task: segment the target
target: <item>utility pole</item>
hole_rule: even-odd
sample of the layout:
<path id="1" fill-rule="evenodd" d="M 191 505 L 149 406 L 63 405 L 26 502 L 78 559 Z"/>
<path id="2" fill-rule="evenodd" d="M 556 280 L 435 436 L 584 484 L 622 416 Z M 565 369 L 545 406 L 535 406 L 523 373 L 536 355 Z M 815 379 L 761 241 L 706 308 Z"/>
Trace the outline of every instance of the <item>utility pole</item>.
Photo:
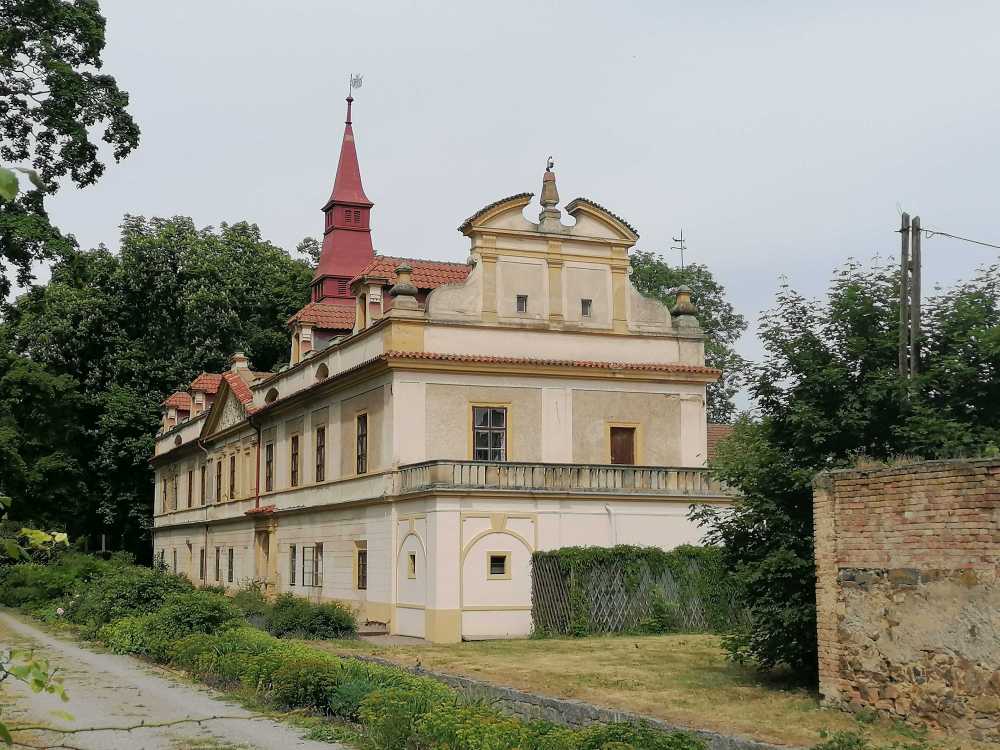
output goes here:
<path id="1" fill-rule="evenodd" d="M 680 265 L 682 272 L 685 267 L 684 257 L 685 245 L 683 230 L 681 228 L 679 237 L 672 237 L 673 241 L 678 244 L 671 247 L 671 250 L 680 250 Z"/>
<path id="2" fill-rule="evenodd" d="M 921 241 L 920 218 L 914 216 L 911 222 L 909 214 L 904 212 L 902 215 L 900 232 L 901 242 L 898 369 L 900 377 L 911 378 L 917 375 L 919 370 L 921 301 Z"/>

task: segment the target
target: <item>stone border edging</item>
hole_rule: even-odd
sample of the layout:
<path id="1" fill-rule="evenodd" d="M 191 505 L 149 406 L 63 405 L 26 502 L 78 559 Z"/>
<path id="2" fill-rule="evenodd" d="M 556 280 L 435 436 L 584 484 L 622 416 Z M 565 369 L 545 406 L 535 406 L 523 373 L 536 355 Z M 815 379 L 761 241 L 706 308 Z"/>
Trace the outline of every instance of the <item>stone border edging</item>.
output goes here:
<path id="1" fill-rule="evenodd" d="M 380 657 L 338 654 L 341 658 L 349 658 L 404 670 L 412 674 L 431 678 L 452 688 L 470 699 L 489 702 L 504 712 L 526 720 L 540 719 L 564 726 L 576 728 L 595 723 L 643 723 L 663 732 L 683 731 L 693 733 L 706 742 L 709 750 L 803 750 L 794 746 L 779 746 L 742 737 L 724 735 L 714 732 L 670 724 L 662 720 L 629 712 L 599 707 L 582 701 L 558 698 L 527 692 L 466 677 L 407 666 Z"/>

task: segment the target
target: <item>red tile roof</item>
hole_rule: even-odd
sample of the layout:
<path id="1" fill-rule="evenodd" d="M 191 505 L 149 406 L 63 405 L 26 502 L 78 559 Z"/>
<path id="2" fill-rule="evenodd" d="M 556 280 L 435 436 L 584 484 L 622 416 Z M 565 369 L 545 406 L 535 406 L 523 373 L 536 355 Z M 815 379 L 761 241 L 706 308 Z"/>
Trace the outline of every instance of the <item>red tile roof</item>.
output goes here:
<path id="1" fill-rule="evenodd" d="M 719 443 L 727 438 L 734 432 L 734 425 L 709 423 L 707 426 L 707 453 L 709 462 L 717 456 L 717 447 Z"/>
<path id="2" fill-rule="evenodd" d="M 224 378 L 230 389 L 243 404 L 247 405 L 251 403 L 253 398 L 251 389 L 243 379 L 237 374 L 231 371 L 222 374 L 222 378 Z"/>
<path id="3" fill-rule="evenodd" d="M 220 386 L 222 378 L 221 374 L 201 372 L 190 385 L 189 390 L 197 390 L 205 392 L 209 394 L 215 394 Z"/>
<path id="4" fill-rule="evenodd" d="M 288 324 L 296 322 L 306 323 L 325 330 L 343 330 L 348 331 L 353 330 L 355 321 L 355 306 L 353 302 L 348 305 L 317 302 L 308 304 L 289 319 Z"/>
<path id="5" fill-rule="evenodd" d="M 390 284 L 395 284 L 397 279 L 395 269 L 404 262 L 412 267 L 412 283 L 419 289 L 432 289 L 442 285 L 461 282 L 465 280 L 471 271 L 471 266 L 465 263 L 460 263 L 404 258 L 389 256 L 376 256 L 351 282 L 367 277 L 387 278 Z"/>
<path id="6" fill-rule="evenodd" d="M 529 358 L 463 354 L 451 354 L 427 352 L 387 351 L 382 356 L 387 359 L 404 359 L 450 361 L 476 363 L 511 364 L 522 364 L 544 366 L 562 366 L 619 370 L 669 372 L 704 375 L 715 377 L 721 376 L 721 371 L 713 368 L 675 363 L 631 363 Z"/>
<path id="7" fill-rule="evenodd" d="M 174 393 L 161 403 L 167 408 L 172 407 L 182 410 L 191 411 L 192 405 L 192 400 L 190 395 L 187 392 L 179 391 Z"/>

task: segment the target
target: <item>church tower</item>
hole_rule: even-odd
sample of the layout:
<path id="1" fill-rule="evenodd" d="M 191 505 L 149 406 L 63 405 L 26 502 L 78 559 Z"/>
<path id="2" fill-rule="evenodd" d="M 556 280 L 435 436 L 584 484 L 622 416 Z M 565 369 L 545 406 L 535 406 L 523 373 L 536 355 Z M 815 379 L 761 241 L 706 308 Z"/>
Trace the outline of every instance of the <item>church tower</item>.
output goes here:
<path id="1" fill-rule="evenodd" d="M 362 183 L 352 124 L 352 111 L 353 96 L 347 96 L 347 114 L 339 161 L 332 193 L 323 208 L 325 219 L 321 256 L 311 285 L 311 301 L 354 306 L 355 302 L 349 290 L 349 283 L 374 257 L 370 225 L 370 212 L 373 204 L 365 194 Z"/>

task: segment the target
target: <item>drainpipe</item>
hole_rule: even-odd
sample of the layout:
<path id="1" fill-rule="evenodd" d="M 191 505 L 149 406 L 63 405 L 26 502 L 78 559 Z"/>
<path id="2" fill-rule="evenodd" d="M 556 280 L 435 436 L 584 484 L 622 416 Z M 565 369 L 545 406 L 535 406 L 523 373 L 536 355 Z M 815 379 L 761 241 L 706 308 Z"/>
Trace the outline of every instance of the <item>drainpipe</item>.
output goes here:
<path id="1" fill-rule="evenodd" d="M 611 546 L 617 545 L 617 540 L 616 521 L 613 509 L 608 505 L 604 505 L 609 518 L 609 525 L 611 541 Z"/>

